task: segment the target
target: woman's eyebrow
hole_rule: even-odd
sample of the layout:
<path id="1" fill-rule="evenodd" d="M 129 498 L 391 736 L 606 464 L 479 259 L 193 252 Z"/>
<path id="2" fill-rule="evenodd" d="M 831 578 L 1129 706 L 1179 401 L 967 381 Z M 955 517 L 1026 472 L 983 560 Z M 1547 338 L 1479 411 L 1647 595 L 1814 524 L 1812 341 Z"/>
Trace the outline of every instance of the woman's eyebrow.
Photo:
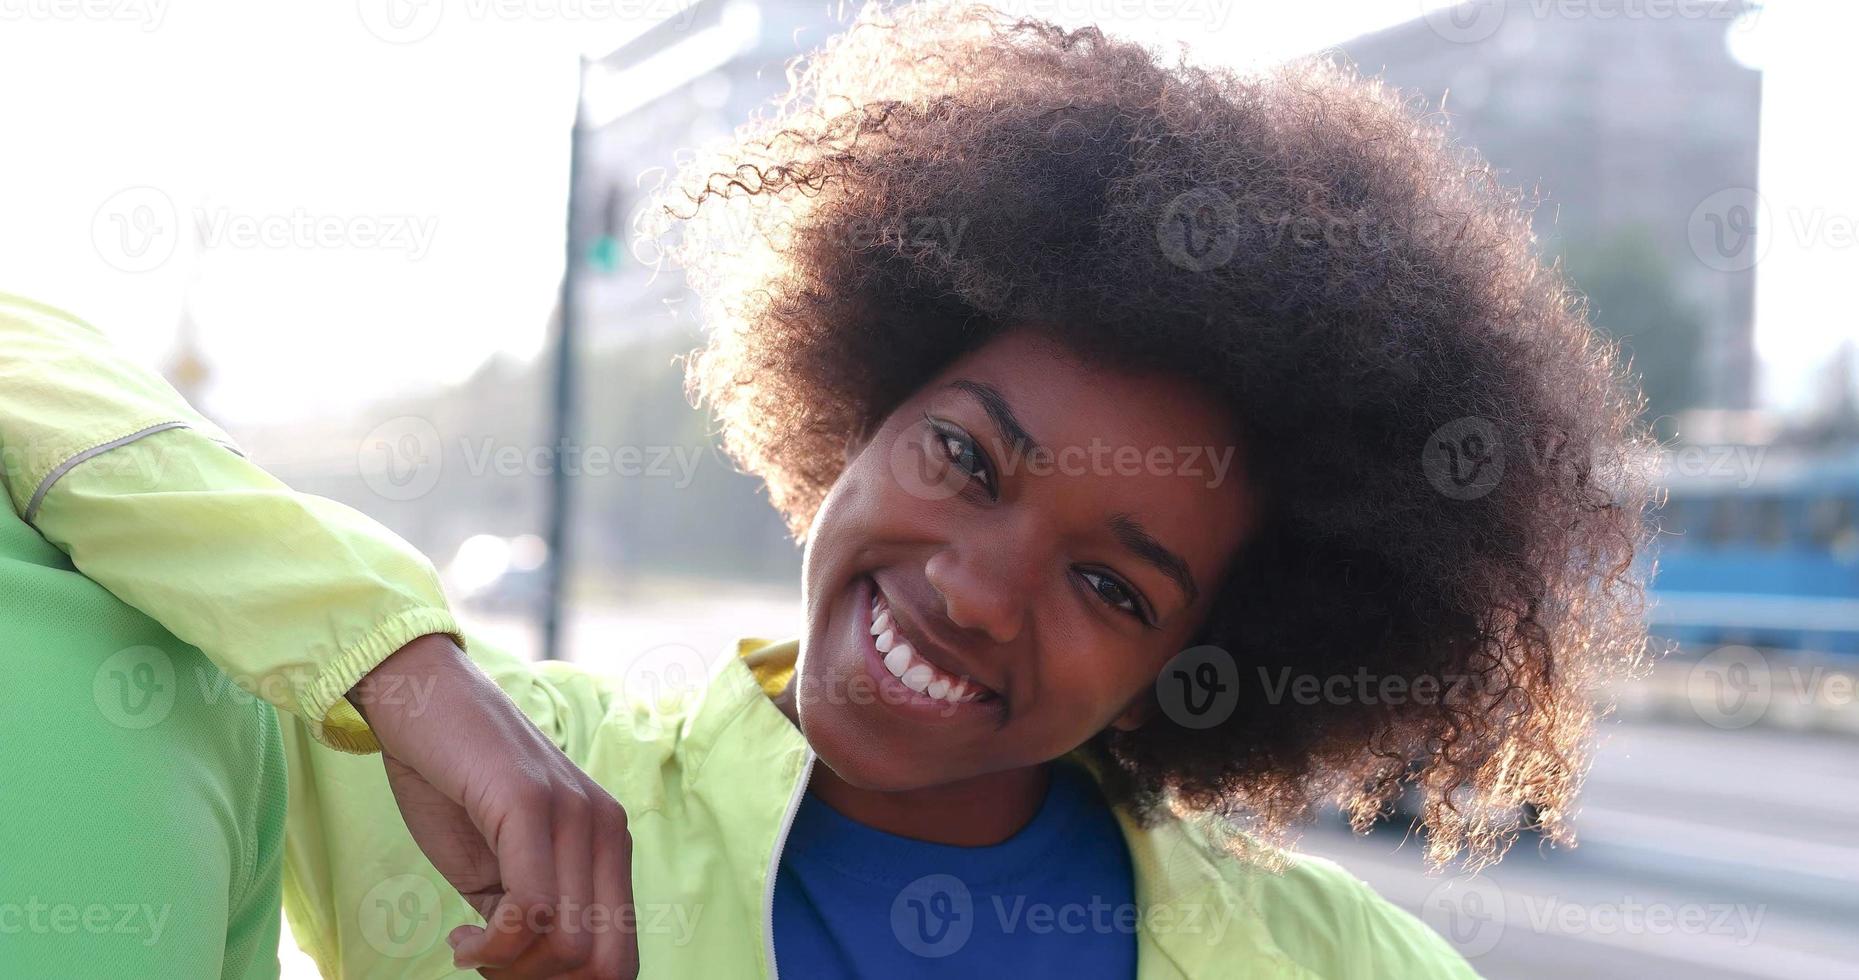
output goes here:
<path id="1" fill-rule="evenodd" d="M 1004 395 L 992 385 L 970 379 L 957 379 L 945 385 L 945 389 L 954 389 L 968 393 L 977 400 L 998 429 L 1003 442 L 1012 447 L 1022 456 L 1039 450 L 1043 447 L 1021 424 Z"/>
<path id="2" fill-rule="evenodd" d="M 1155 567 L 1174 582 L 1182 592 L 1188 605 L 1192 605 L 1198 597 L 1198 588 L 1186 562 L 1152 535 L 1131 514 L 1119 513 L 1112 516 L 1108 523 L 1118 541 L 1139 558 Z"/>

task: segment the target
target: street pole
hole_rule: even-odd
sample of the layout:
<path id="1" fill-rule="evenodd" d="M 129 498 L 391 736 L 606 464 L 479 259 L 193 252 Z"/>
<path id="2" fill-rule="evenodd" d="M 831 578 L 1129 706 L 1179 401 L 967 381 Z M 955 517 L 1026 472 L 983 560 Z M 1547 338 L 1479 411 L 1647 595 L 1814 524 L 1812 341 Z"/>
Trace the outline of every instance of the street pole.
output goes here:
<path id="1" fill-rule="evenodd" d="M 567 545 L 571 502 L 563 455 L 572 431 L 574 399 L 574 372 L 577 332 L 576 296 L 580 270 L 582 237 L 578 219 L 580 185 L 586 136 L 586 59 L 580 58 L 578 67 L 575 114 L 570 136 L 569 170 L 564 264 L 557 309 L 557 331 L 553 369 L 551 424 L 551 467 L 549 479 L 546 579 L 543 614 L 541 655 L 545 659 L 560 659 L 562 652 L 563 608 L 569 558 Z"/>

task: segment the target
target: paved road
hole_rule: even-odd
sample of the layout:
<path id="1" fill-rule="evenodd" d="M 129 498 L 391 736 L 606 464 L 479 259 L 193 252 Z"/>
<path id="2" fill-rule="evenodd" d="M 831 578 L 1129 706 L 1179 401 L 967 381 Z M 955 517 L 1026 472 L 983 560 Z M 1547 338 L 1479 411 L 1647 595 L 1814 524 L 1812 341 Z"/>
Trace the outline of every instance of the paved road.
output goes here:
<path id="1" fill-rule="evenodd" d="M 1482 974 L 1495 978 L 1604 978 L 1859 977 L 1859 739 L 1750 729 L 1726 731 L 1702 725 L 1619 723 L 1599 753 L 1578 818 L 1579 847 L 1545 852 L 1526 837 L 1502 863 L 1477 877 L 1424 875 L 1417 847 L 1394 828 L 1359 839 L 1339 824 L 1326 824 L 1305 835 L 1300 848 L 1338 860 L 1393 901 L 1421 915 L 1463 950 Z"/>

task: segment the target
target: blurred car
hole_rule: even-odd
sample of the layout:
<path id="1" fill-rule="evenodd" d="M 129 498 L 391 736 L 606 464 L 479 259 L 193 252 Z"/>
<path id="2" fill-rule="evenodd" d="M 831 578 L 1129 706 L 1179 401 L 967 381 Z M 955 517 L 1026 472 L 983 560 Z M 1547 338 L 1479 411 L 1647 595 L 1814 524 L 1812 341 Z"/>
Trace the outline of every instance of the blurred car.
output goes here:
<path id="1" fill-rule="evenodd" d="M 547 544 L 535 535 L 520 535 L 508 538 L 480 533 L 465 540 L 442 574 L 448 590 L 462 605 L 479 611 L 495 613 L 529 613 L 541 607 L 548 590 Z"/>

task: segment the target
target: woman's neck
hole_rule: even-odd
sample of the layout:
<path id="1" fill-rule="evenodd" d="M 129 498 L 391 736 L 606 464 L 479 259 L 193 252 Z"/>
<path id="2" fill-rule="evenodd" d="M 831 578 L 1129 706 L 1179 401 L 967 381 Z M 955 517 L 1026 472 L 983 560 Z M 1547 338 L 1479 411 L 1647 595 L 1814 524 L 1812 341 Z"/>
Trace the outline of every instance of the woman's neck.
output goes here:
<path id="1" fill-rule="evenodd" d="M 926 842 L 959 846 L 990 846 L 1007 840 L 1031 822 L 1044 802 L 1050 779 L 1050 763 L 992 773 L 930 788 L 897 792 L 863 789 L 846 782 L 824 765 L 814 766 L 808 790 L 843 816 L 874 829 Z M 771 699 L 796 728 L 800 728 L 792 684 Z"/>
<path id="2" fill-rule="evenodd" d="M 893 792 L 859 788 L 844 781 L 827 766 L 815 765 L 808 790 L 842 815 L 861 824 L 890 834 L 933 843 L 972 847 L 1000 844 L 1031 823 L 1043 804 L 1050 779 L 1049 764 L 993 773 L 925 789 Z"/>

